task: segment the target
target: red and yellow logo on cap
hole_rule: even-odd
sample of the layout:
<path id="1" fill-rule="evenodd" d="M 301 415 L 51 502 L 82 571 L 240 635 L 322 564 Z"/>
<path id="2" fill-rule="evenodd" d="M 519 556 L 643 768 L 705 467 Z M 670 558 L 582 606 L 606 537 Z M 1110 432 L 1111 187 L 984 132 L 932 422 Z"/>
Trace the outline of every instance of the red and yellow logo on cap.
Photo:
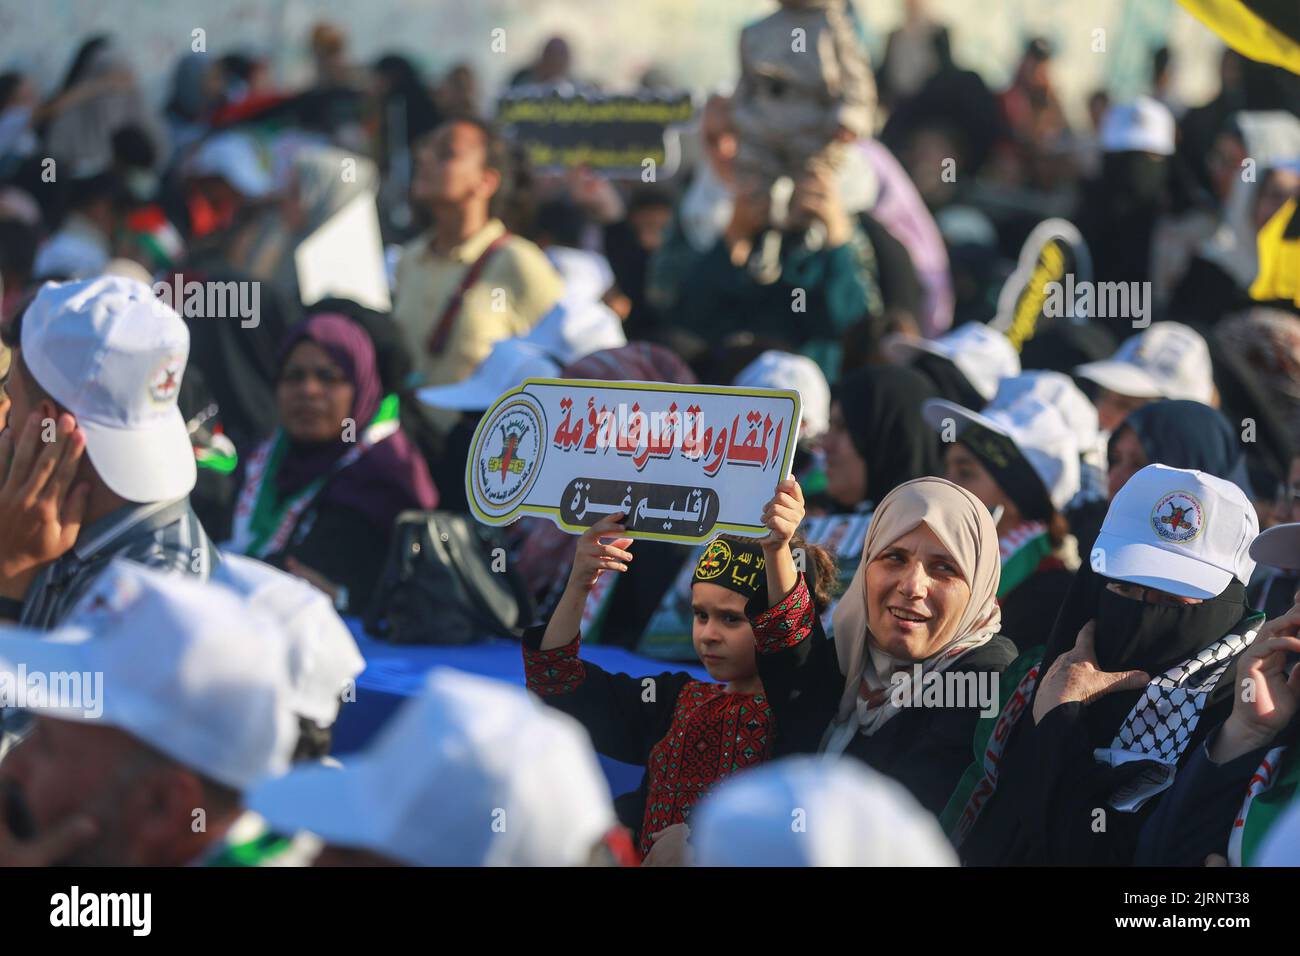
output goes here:
<path id="1" fill-rule="evenodd" d="M 715 538 L 706 548 L 698 562 L 695 576 L 696 580 L 712 580 L 720 576 L 730 564 L 732 559 L 732 551 L 728 542 L 720 538 Z"/>
<path id="2" fill-rule="evenodd" d="M 1187 544 L 1199 536 L 1204 526 L 1204 512 L 1200 501 L 1188 492 L 1176 491 L 1162 497 L 1153 510 L 1151 519 L 1153 528 L 1157 536 L 1172 543 Z"/>
<path id="3" fill-rule="evenodd" d="M 173 355 L 162 363 L 149 381 L 149 392 L 152 399 L 159 404 L 167 404 L 172 403 L 176 400 L 184 370 L 184 360 Z"/>

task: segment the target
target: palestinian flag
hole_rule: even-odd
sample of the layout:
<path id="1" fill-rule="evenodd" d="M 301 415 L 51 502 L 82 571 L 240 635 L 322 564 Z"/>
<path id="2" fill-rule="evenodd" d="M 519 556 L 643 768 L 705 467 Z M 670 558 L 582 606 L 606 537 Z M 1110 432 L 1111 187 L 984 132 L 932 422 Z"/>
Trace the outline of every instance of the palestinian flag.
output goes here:
<path id="1" fill-rule="evenodd" d="M 133 211 L 127 216 L 125 224 L 126 230 L 135 242 L 150 258 L 151 271 L 158 272 L 172 268 L 184 255 L 184 243 L 179 233 L 157 204 L 152 204 Z"/>
<path id="2" fill-rule="evenodd" d="M 1026 580 L 1036 571 L 1042 560 L 1050 554 L 1052 550 L 1045 523 L 1037 521 L 1028 521 L 999 538 L 999 548 L 1001 563 L 1001 573 L 997 595 L 1000 600 Z"/>
<path id="3" fill-rule="evenodd" d="M 1293 0 L 1180 0 L 1181 5 L 1215 32 L 1235 51 L 1252 60 L 1278 66 L 1300 76 L 1300 4 Z"/>

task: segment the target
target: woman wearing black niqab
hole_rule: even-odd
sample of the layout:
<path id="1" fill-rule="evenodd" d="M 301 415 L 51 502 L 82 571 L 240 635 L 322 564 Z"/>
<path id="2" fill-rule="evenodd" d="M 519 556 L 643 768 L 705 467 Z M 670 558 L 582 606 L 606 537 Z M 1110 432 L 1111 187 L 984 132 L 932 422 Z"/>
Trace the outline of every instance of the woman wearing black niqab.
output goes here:
<path id="1" fill-rule="evenodd" d="M 1189 605 L 1152 586 L 1128 584 L 1081 567 L 1054 626 L 1040 666 L 1023 677 L 1015 689 L 1001 688 L 1008 701 L 996 721 L 1013 721 L 1004 744 L 989 743 L 1001 752 L 983 755 L 983 766 L 996 766 L 991 779 L 977 762 L 941 817 L 967 863 L 975 865 L 1131 865 L 1143 824 L 1158 807 L 1164 788 L 1150 782 L 1167 776 L 1166 788 L 1180 767 L 1230 713 L 1236 679 L 1234 662 L 1264 618 L 1245 604 L 1245 580 L 1253 563 L 1243 556 L 1258 527 L 1249 500 L 1226 481 L 1211 479 L 1219 489 L 1231 489 L 1197 520 L 1241 522 L 1246 531 L 1233 575 L 1217 595 Z M 1036 698 L 1054 661 L 1075 647 L 1080 630 L 1092 619 L 1097 669 L 1110 674 L 1143 671 L 1151 680 L 1101 696 L 1089 704 L 1066 702 L 1039 710 Z M 1113 502 L 1104 531 L 1141 540 L 1136 508 L 1122 496 Z M 1175 485 L 1202 488 L 1189 471 L 1175 472 Z M 1156 561 L 1142 573 L 1154 576 L 1170 572 Z"/>

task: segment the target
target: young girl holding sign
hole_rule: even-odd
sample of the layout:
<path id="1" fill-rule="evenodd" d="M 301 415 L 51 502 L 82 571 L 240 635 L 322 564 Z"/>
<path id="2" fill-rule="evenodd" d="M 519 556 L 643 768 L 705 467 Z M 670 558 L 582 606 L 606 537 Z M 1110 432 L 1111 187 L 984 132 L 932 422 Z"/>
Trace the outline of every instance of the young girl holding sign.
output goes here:
<path id="1" fill-rule="evenodd" d="M 699 681 L 683 671 L 641 678 L 607 672 L 579 658 L 581 615 L 586 596 L 603 572 L 625 572 L 633 558 L 621 514 L 612 515 L 590 528 L 579 540 L 567 587 L 548 624 L 525 633 L 523 653 L 528 686 L 548 703 L 576 717 L 586 726 L 598 751 L 616 760 L 647 767 L 640 789 L 615 801 L 621 821 L 633 831 L 640 855 L 652 864 L 665 862 L 682 849 L 691 807 L 719 780 L 774 755 L 771 708 L 758 675 L 757 655 L 776 652 L 821 636 L 817 617 L 829 600 L 829 588 L 835 579 L 833 561 L 827 552 L 794 536 L 804 516 L 804 498 L 796 481 L 787 478 L 763 509 L 763 523 L 771 533 L 763 540 L 720 536 L 710 541 L 697 564 L 692 584 L 694 648 L 714 682 Z M 794 551 L 802 546 L 806 573 L 797 569 Z"/>

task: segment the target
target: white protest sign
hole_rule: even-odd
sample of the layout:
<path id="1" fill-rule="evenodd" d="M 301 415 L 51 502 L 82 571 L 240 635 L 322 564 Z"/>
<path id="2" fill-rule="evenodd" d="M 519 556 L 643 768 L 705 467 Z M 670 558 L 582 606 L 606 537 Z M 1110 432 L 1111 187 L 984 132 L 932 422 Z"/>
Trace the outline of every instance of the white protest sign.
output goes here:
<path id="1" fill-rule="evenodd" d="M 299 244 L 294 254 L 301 300 L 306 306 L 327 297 L 348 298 L 372 310 L 389 311 L 391 307 L 379 222 L 374 197 L 368 193 L 357 196 Z"/>
<path id="2" fill-rule="evenodd" d="M 758 538 L 769 533 L 761 523 L 762 507 L 773 495 L 776 484 L 789 475 L 802 415 L 797 391 L 634 382 L 531 379 L 500 397 L 479 421 L 468 457 L 466 475 L 467 498 L 476 517 L 485 524 L 504 525 L 525 514 L 548 517 L 563 530 L 579 533 L 610 514 L 625 512 L 624 524 L 630 537 L 698 543 L 721 531 Z"/>

